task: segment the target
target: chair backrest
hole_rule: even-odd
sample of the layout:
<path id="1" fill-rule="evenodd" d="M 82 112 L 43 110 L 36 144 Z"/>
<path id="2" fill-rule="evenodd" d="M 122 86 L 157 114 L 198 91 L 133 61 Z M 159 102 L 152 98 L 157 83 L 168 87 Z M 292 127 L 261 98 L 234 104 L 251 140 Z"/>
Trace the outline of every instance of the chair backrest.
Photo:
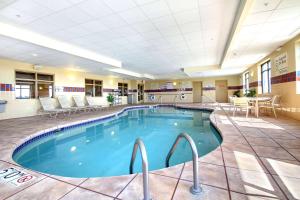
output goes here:
<path id="1" fill-rule="evenodd" d="M 51 98 L 49 97 L 41 97 L 43 98 L 39 98 L 39 100 L 44 111 L 48 111 L 56 109 L 53 103 Z"/>
<path id="2" fill-rule="evenodd" d="M 84 107 L 85 105 L 85 104 L 81 96 L 73 96 L 74 101 L 76 106 L 79 107 Z"/>
<path id="3" fill-rule="evenodd" d="M 70 106 L 68 99 L 66 98 L 67 97 L 62 95 L 57 97 L 59 103 L 61 107 L 65 109 L 66 108 L 71 108 L 71 104 Z"/>
<path id="4" fill-rule="evenodd" d="M 86 99 L 89 106 L 94 106 L 95 104 L 93 100 L 93 97 L 89 96 L 86 96 Z"/>
<path id="5" fill-rule="evenodd" d="M 274 95 L 272 98 L 271 102 L 273 106 L 276 105 L 274 106 L 279 106 L 280 104 L 280 96 L 278 95 Z"/>
<path id="6" fill-rule="evenodd" d="M 233 99 L 234 106 L 245 107 L 249 106 L 248 105 L 248 98 L 246 97 L 237 97 Z"/>
<path id="7" fill-rule="evenodd" d="M 232 103 L 234 102 L 234 98 L 238 97 L 234 95 L 230 95 L 229 98 L 229 102 Z"/>

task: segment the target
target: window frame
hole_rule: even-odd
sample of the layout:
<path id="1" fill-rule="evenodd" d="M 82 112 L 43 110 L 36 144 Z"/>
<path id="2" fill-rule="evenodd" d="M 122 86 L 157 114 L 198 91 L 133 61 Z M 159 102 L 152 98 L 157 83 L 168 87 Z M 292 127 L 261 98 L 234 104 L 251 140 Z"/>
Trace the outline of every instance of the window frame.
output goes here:
<path id="1" fill-rule="evenodd" d="M 120 82 L 118 84 L 118 88 L 119 94 L 117 95 L 122 96 L 128 96 L 128 83 Z"/>
<path id="2" fill-rule="evenodd" d="M 54 90 L 55 84 L 54 86 L 55 80 L 55 75 L 53 74 L 47 73 L 43 73 L 31 71 L 15 70 L 15 85 L 17 88 L 17 84 L 19 85 L 21 86 L 23 85 L 18 84 L 19 83 L 23 81 L 24 82 L 33 82 L 34 88 L 34 94 L 32 98 L 31 96 L 28 98 L 21 98 L 16 96 L 16 91 L 15 94 L 15 98 L 18 99 L 35 99 L 39 98 L 39 94 L 38 87 L 39 83 L 46 83 L 50 85 L 52 85 L 52 94 L 50 98 L 53 98 L 54 96 Z M 35 75 L 33 79 L 22 78 L 18 78 L 17 75 L 18 73 L 31 74 Z M 53 77 L 51 81 L 47 80 L 38 79 L 39 74 L 40 75 L 49 76 Z M 21 95 L 21 90 L 20 93 Z M 25 83 L 24 85 L 26 85 Z"/>
<path id="3" fill-rule="evenodd" d="M 102 97 L 103 95 L 103 81 L 101 80 L 93 79 L 85 78 L 85 94 L 86 96 L 90 96 L 88 95 L 86 93 L 86 86 L 89 85 L 87 86 L 92 86 L 92 94 L 91 96 L 94 97 Z M 101 90 L 99 91 L 101 91 L 100 95 L 96 95 L 96 87 L 101 87 Z M 92 83 L 87 83 L 87 80 L 92 81 Z M 96 83 L 99 82 L 101 83 Z"/>
<path id="4" fill-rule="evenodd" d="M 243 75 L 243 93 L 246 94 L 249 92 L 250 88 L 250 74 L 249 72 L 245 72 Z"/>
<path id="5" fill-rule="evenodd" d="M 262 94 L 266 94 L 271 93 L 271 68 L 272 70 L 271 64 L 271 60 L 268 60 L 264 62 L 261 65 L 261 82 Z M 264 73 L 267 73 L 268 90 L 266 91 L 265 92 L 264 83 Z M 267 67 L 264 71 L 263 68 L 266 64 L 267 66 Z"/>

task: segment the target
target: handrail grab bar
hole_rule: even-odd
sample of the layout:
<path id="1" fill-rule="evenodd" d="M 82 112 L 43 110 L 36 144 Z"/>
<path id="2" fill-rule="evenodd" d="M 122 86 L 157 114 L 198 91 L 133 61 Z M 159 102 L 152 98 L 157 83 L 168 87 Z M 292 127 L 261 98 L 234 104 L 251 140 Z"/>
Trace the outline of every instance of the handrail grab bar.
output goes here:
<path id="1" fill-rule="evenodd" d="M 186 133 L 182 133 L 178 135 L 174 143 L 167 156 L 166 161 L 166 167 L 169 167 L 169 161 L 181 139 L 184 138 L 188 141 L 192 150 L 193 158 L 193 185 L 190 189 L 190 191 L 191 193 L 196 195 L 201 193 L 202 190 L 199 184 L 198 173 L 198 155 L 197 148 L 192 138 Z"/>
<path id="2" fill-rule="evenodd" d="M 143 180 L 143 188 L 144 200 L 150 200 L 149 184 L 148 163 L 147 155 L 144 143 L 143 142 L 139 137 L 135 142 L 134 147 L 132 154 L 130 165 L 130 174 L 133 174 L 133 169 L 136 156 L 137 150 L 139 147 L 142 159 Z"/>

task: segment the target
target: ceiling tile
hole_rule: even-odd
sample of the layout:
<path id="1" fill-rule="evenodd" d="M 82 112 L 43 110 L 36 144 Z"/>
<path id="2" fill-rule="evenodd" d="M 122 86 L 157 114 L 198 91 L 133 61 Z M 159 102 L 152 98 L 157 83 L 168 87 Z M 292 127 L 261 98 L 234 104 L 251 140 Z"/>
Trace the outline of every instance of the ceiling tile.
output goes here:
<path id="1" fill-rule="evenodd" d="M 171 0 L 165 0 L 167 1 L 170 8 L 172 12 L 178 12 L 182 11 L 187 10 L 198 8 L 198 0 L 175 0 L 177 1 Z"/>
<path id="2" fill-rule="evenodd" d="M 244 25 L 250 25 L 261 24 L 267 21 L 271 15 L 273 11 L 267 11 L 265 12 L 253 13 L 246 17 L 246 21 L 245 19 Z"/>
<path id="3" fill-rule="evenodd" d="M 109 15 L 113 13 L 113 10 L 101 1 L 97 0 L 85 0 L 83 1 L 77 5 L 80 8 L 91 16 L 92 16 L 95 18 L 101 18 L 101 17 Z"/>
<path id="4" fill-rule="evenodd" d="M 154 25 L 159 29 L 168 27 L 175 26 L 177 25 L 175 20 L 174 20 L 173 16 L 169 15 L 165 16 L 153 19 L 154 20 L 151 20 Z"/>
<path id="5" fill-rule="evenodd" d="M 141 33 L 147 32 L 154 31 L 156 30 L 155 26 L 149 21 L 145 21 L 143 22 L 139 22 L 131 25 L 131 27 L 132 27 L 136 30 Z"/>
<path id="6" fill-rule="evenodd" d="M 294 20 L 300 20 L 300 7 L 289 7 L 291 8 L 278 9 L 274 11 L 272 15 L 269 19 L 268 21 L 276 21 L 287 20 L 291 20 L 293 18 L 299 17 L 298 18 Z"/>
<path id="7" fill-rule="evenodd" d="M 148 20 L 147 19 L 147 18 L 143 12 L 142 12 L 140 8 L 135 7 L 135 8 L 130 9 L 119 13 L 120 16 L 129 24 L 133 24 L 139 22 Z"/>
<path id="8" fill-rule="evenodd" d="M 108 27 L 101 22 L 103 21 L 97 20 L 93 20 L 82 24 L 79 25 L 84 28 L 91 33 L 99 32 L 108 30 L 110 28 Z"/>
<path id="9" fill-rule="evenodd" d="M 110 8 L 116 12 L 122 11 L 132 8 L 136 6 L 135 2 L 132 0 L 104 0 L 104 1 Z"/>
<path id="10" fill-rule="evenodd" d="M 101 22 L 108 27 L 113 28 L 115 28 L 127 25 L 127 23 L 124 19 L 117 15 L 114 14 L 101 18 Z"/>
<path id="11" fill-rule="evenodd" d="M 34 0 L 34 2 L 40 5 L 42 5 L 54 11 L 58 11 L 72 6 L 72 3 L 70 1 L 66 0 L 62 1 L 60 0 L 44 0 L 42 1 L 38 0 Z"/>
<path id="12" fill-rule="evenodd" d="M 148 4 L 142 5 L 141 8 L 147 16 L 151 19 L 164 16 L 166 15 L 170 15 L 171 13 L 168 7 L 168 6 L 165 1 L 161 0 L 156 0 L 158 1 L 154 1 Z"/>
<path id="13" fill-rule="evenodd" d="M 199 21 L 200 19 L 199 10 L 197 9 L 191 9 L 193 10 L 188 10 L 180 12 L 177 12 L 173 14 L 178 24 L 185 24 L 191 22 Z"/>
<path id="14" fill-rule="evenodd" d="M 267 1 L 259 0 L 260 1 L 255 1 L 251 11 L 252 13 L 261 12 L 270 11 L 276 9 L 279 4 L 281 0 L 271 0 Z"/>

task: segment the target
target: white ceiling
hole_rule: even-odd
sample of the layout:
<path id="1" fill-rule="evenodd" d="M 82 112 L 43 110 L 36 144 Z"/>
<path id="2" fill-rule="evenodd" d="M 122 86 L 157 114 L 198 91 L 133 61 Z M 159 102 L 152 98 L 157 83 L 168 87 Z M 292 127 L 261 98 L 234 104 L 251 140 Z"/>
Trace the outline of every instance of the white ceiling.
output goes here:
<path id="1" fill-rule="evenodd" d="M 246 68 L 262 59 L 270 53 L 278 48 L 290 39 L 300 33 L 300 0 L 256 0 L 254 3 L 250 12 L 243 23 L 240 31 L 237 35 L 237 38 L 233 41 L 231 50 L 229 52 L 229 58 L 223 64 L 223 68 L 236 68 L 242 71 Z"/>
<path id="2" fill-rule="evenodd" d="M 0 5 L 0 21 L 17 27 L 32 31 L 57 40 L 71 44 L 120 61 L 124 69 L 143 74 L 150 74 L 156 77 L 173 78 L 186 76 L 180 69 L 186 67 L 197 66 L 220 65 L 226 43 L 240 0 L 234 0 L 227 1 L 221 0 L 62 0 L 1 0 Z M 194 76 L 208 76 L 240 72 L 244 67 L 256 61 L 276 48 L 291 37 L 290 32 L 299 26 L 300 0 L 256 0 L 250 13 L 243 24 L 240 32 L 235 39 L 229 52 L 230 56 L 224 62 L 222 67 L 231 69 L 224 69 L 218 72 L 214 71 L 205 73 L 195 73 Z M 40 46 L 2 36 L 0 40 L 0 47 L 6 51 L 0 51 L 0 56 L 37 64 L 59 66 L 72 65 L 91 72 L 105 75 L 114 73 L 107 71 L 111 67 L 89 59 L 83 58 Z M 265 1 L 270 3 L 264 5 Z"/>

